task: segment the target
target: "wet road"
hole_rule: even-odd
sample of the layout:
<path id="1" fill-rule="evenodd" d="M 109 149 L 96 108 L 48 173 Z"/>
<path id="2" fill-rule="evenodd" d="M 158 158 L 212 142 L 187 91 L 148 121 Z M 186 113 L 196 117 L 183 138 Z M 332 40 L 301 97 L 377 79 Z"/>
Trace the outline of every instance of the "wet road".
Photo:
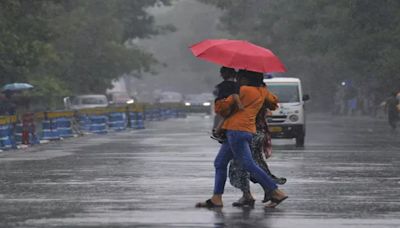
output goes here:
<path id="1" fill-rule="evenodd" d="M 306 144 L 304 149 L 296 148 L 291 140 L 274 140 L 274 152 L 269 164 L 274 173 L 288 178 L 288 183 L 282 187 L 291 197 L 276 209 L 264 209 L 261 203 L 263 196 L 262 189 L 257 185 L 251 186 L 257 200 L 254 209 L 233 208 L 230 204 L 240 196 L 240 192 L 227 183 L 224 197 L 225 207 L 221 210 L 194 209 L 195 202 L 206 199 L 211 195 L 213 182 L 213 160 L 219 144 L 209 139 L 208 132 L 211 127 L 211 119 L 203 116 L 190 116 L 186 119 L 180 119 L 151 123 L 146 130 L 115 133 L 102 136 L 88 136 L 40 146 L 24 150 L 0 153 L 0 227 L 255 227 L 259 228 L 298 227 L 400 227 L 400 134 L 394 135 L 389 133 L 386 123 L 365 118 L 326 118 L 321 115 L 309 115 Z"/>

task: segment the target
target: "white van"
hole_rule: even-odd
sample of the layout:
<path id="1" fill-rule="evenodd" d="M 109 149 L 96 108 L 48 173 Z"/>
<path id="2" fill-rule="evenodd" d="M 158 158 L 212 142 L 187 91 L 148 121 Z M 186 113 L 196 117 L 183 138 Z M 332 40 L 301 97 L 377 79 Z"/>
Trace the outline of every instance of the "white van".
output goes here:
<path id="1" fill-rule="evenodd" d="M 67 97 L 64 98 L 64 105 L 67 110 L 76 110 L 89 108 L 106 107 L 110 104 L 109 103 L 106 96 L 102 94 L 89 94 L 87 95 L 83 95 Z"/>
<path id="2" fill-rule="evenodd" d="M 289 78 L 275 77 L 264 79 L 264 81 L 267 85 L 269 90 L 279 97 L 279 109 L 272 111 L 272 115 L 268 119 L 269 127 L 273 138 L 296 138 L 296 146 L 304 146 L 306 131 L 305 112 L 304 107 L 305 101 L 309 99 L 309 95 L 303 95 L 301 83 L 300 79 L 296 78 Z"/>

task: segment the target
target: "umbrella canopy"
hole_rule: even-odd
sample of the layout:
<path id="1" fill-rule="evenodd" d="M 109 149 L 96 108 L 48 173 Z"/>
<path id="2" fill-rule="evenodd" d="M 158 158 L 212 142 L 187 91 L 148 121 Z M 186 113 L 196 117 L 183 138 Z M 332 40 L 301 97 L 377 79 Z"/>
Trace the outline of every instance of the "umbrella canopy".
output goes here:
<path id="1" fill-rule="evenodd" d="M 27 83 L 10 83 L 12 84 L 7 84 L 2 87 L 2 91 L 18 91 L 25 90 L 33 88 L 33 86 Z"/>
<path id="2" fill-rule="evenodd" d="M 207 39 L 203 41 L 193 45 L 190 48 L 194 56 L 210 62 L 228 67 L 264 73 L 267 72 L 285 72 L 286 68 L 277 56 L 273 52 L 268 49 L 258 46 L 247 41 L 241 40 L 215 39 Z"/>

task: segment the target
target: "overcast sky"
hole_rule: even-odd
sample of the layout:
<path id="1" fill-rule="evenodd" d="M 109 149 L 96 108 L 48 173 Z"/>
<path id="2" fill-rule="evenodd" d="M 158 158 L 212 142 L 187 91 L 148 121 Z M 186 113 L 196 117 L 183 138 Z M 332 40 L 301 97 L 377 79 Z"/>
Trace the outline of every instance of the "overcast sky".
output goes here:
<path id="1" fill-rule="evenodd" d="M 211 92 L 214 85 L 220 82 L 219 71 L 219 66 L 204 61 L 196 58 L 192 55 L 188 47 L 193 44 L 207 38 L 230 38 L 226 34 L 218 29 L 218 19 L 221 12 L 217 9 L 211 6 L 202 4 L 195 0 L 182 0 L 177 2 L 171 7 L 167 7 L 149 10 L 155 15 L 157 24 L 172 24 L 177 28 L 176 32 L 158 36 L 145 40 L 141 40 L 137 43 L 147 51 L 153 53 L 156 58 L 163 64 L 154 68 L 159 72 L 155 75 L 144 74 L 143 80 L 133 80 L 132 86 L 141 93 L 156 90 L 171 91 L 177 91 L 185 94 L 194 93 Z"/>

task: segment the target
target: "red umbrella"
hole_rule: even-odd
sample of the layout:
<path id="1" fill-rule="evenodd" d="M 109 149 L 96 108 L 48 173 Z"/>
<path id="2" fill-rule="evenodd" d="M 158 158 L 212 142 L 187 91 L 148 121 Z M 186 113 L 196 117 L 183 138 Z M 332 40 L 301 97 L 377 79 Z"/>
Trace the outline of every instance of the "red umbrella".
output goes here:
<path id="1" fill-rule="evenodd" d="M 193 54 L 197 57 L 205 60 L 214 63 L 228 67 L 264 73 L 267 72 L 285 72 L 286 68 L 282 63 L 277 56 L 273 54 L 270 50 L 256 45 L 244 40 L 213 39 L 207 39 L 203 41 L 193 45 L 190 48 Z"/>

